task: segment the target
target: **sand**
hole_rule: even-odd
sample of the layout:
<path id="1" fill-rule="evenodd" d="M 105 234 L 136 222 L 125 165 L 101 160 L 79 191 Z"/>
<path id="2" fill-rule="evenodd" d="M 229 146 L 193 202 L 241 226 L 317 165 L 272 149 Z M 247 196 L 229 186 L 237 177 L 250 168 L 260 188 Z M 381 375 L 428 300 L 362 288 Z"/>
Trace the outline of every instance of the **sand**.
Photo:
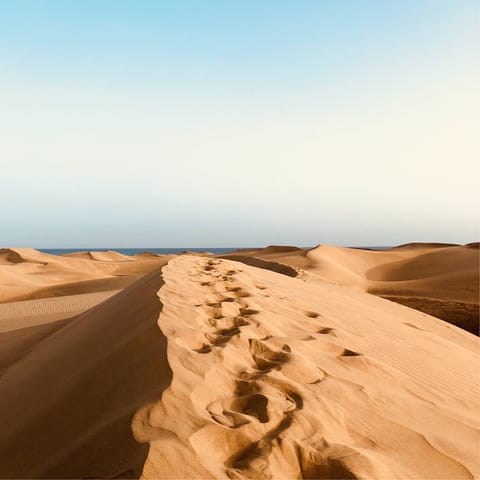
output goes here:
<path id="1" fill-rule="evenodd" d="M 269 247 L 264 249 L 239 251 L 232 254 L 239 260 L 238 256 L 248 256 L 276 262 L 305 270 L 318 276 L 342 285 L 368 292 L 411 307 L 438 317 L 478 335 L 479 331 L 479 254 L 477 243 L 465 246 L 446 244 L 411 243 L 387 250 L 379 251 L 322 245 L 309 250 L 292 247 Z"/>
<path id="2" fill-rule="evenodd" d="M 173 371 L 173 382 L 158 402 L 137 414 L 133 426 L 138 440 L 152 442 L 143 478 L 465 478 L 478 477 L 478 338 L 434 318 L 381 299 L 327 282 L 315 283 L 234 262 L 180 257 L 164 267 L 165 286 L 159 292 L 164 305 L 160 325 L 168 341 L 168 359 Z"/>
<path id="3" fill-rule="evenodd" d="M 33 249 L 23 248 L 5 248 L 0 250 L 0 303 L 21 301 L 42 298 L 117 290 L 123 288 L 137 279 L 139 275 L 147 273 L 165 264 L 169 260 L 169 256 L 140 257 L 123 255 L 117 252 L 83 252 L 60 256 L 44 253 Z"/>
<path id="4" fill-rule="evenodd" d="M 449 282 L 466 282 L 470 261 L 462 249 L 478 253 L 478 249 L 462 247 L 414 246 L 381 253 L 322 246 L 312 251 L 271 248 L 269 252 L 235 252 L 236 259 L 186 254 L 163 259 L 145 255 L 120 260 L 119 256 L 53 259 L 17 249 L 4 253 L 1 273 L 12 269 L 28 297 L 33 269 L 47 267 L 38 275 L 40 284 L 51 287 L 55 269 L 61 294 L 62 268 L 70 285 L 71 273 L 100 276 L 76 282 L 102 281 L 126 276 L 130 280 L 119 289 L 88 292 L 0 304 L 0 477 L 5 478 L 316 478 L 441 479 L 480 478 L 479 455 L 480 430 L 479 339 L 475 335 L 432 316 L 367 293 L 373 282 L 404 284 L 414 292 L 429 278 L 437 286 L 445 275 L 442 263 L 450 254 L 459 270 Z M 465 302 L 469 293 L 454 294 Z M 27 264 L 23 274 L 14 268 Z M 416 268 L 418 279 L 410 278 Z"/>
<path id="5" fill-rule="evenodd" d="M 139 477 L 148 449 L 134 440 L 130 426 L 132 415 L 144 404 L 159 396 L 169 381 L 171 373 L 166 358 L 166 341 L 157 325 L 161 305 L 156 294 L 162 283 L 161 271 L 155 270 L 121 292 L 73 319 L 67 320 L 29 347 L 22 357 L 2 371 L 0 382 L 0 417 L 2 421 L 0 432 L 0 450 L 2 457 L 0 464 L 0 476 L 7 478 L 83 478 Z M 29 329 L 27 340 L 34 333 Z M 19 330 L 2 335 L 11 335 Z"/>

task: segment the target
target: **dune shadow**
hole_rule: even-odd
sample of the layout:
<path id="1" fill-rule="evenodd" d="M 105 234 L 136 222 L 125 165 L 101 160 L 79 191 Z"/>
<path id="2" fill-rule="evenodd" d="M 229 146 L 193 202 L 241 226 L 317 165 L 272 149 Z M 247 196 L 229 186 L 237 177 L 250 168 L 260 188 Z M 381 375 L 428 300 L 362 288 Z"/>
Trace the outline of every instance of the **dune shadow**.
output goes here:
<path id="1" fill-rule="evenodd" d="M 0 450 L 2 454 L 0 478 L 139 478 L 148 454 L 149 444 L 140 444 L 134 439 L 131 427 L 132 418 L 136 411 L 148 403 L 158 399 L 171 382 L 172 373 L 167 360 L 167 341 L 157 324 L 162 306 L 157 294 L 163 282 L 161 270 L 157 269 L 102 303 L 68 321 L 51 332 L 29 332 L 29 337 L 39 339 L 34 345 L 30 341 L 28 351 L 8 367 L 0 376 L 0 417 L 2 424 L 0 435 Z"/>
<path id="2" fill-rule="evenodd" d="M 266 260 L 256 257 L 252 256 L 236 255 L 229 254 L 219 256 L 218 258 L 239 262 L 251 266 L 268 270 L 288 276 L 293 277 L 299 276 L 296 269 L 287 265 L 273 261 Z"/>

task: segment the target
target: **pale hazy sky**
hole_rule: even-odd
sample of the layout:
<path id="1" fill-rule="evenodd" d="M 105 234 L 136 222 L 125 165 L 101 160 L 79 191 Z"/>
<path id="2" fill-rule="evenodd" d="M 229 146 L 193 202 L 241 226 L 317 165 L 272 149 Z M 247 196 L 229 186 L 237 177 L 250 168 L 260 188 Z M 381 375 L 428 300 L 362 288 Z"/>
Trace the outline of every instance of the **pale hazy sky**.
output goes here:
<path id="1" fill-rule="evenodd" d="M 292 244 L 388 245 L 412 241 L 441 241 L 464 242 L 478 240 L 480 211 L 479 124 L 479 2 L 475 0 L 332 0 L 153 1 L 85 0 L 80 1 L 0 0 L 0 246 L 46 247 L 187 247 Z"/>

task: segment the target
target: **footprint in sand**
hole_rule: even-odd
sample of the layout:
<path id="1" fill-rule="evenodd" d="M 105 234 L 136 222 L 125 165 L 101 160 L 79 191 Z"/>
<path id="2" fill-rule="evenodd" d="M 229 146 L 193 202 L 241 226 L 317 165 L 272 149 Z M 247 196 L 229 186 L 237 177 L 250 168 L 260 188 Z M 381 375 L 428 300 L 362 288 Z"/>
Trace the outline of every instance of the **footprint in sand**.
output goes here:
<path id="1" fill-rule="evenodd" d="M 345 348 L 341 355 L 339 356 L 344 357 L 352 357 L 361 356 L 361 353 L 359 353 L 355 351 Z"/>
<path id="2" fill-rule="evenodd" d="M 237 298 L 248 297 L 252 296 L 251 295 L 249 292 L 245 291 L 242 287 L 238 286 L 231 286 L 226 288 L 226 290 L 229 292 L 233 292 Z"/>
<path id="3" fill-rule="evenodd" d="M 240 333 L 240 329 L 237 327 L 230 328 L 220 329 L 212 333 L 206 333 L 205 336 L 213 345 L 219 345 L 223 344 L 227 342 L 234 336 Z"/>
<path id="4" fill-rule="evenodd" d="M 249 347 L 250 353 L 255 364 L 260 371 L 263 371 L 278 367 L 288 360 L 291 352 L 289 345 L 285 344 L 278 351 L 270 347 L 265 343 L 256 339 L 249 339 Z"/>
<path id="5" fill-rule="evenodd" d="M 221 308 L 221 303 L 219 302 L 212 302 L 205 304 L 209 307 L 217 309 Z"/>
<path id="6" fill-rule="evenodd" d="M 323 327 L 318 330 L 317 329 L 317 333 L 322 334 L 322 335 L 329 334 L 335 331 L 333 330 L 335 329 L 328 327 Z"/>
<path id="7" fill-rule="evenodd" d="M 215 401 L 207 407 L 207 411 L 212 419 L 216 422 L 228 428 L 238 428 L 250 422 L 254 419 L 261 423 L 265 423 L 269 421 L 269 417 L 267 411 L 268 399 L 264 394 L 256 393 L 251 395 L 237 396 Z"/>
<path id="8" fill-rule="evenodd" d="M 378 478 L 378 474 L 369 458 L 358 451 L 347 446 L 338 444 L 331 444 L 324 439 L 312 445 L 298 445 L 298 455 L 302 472 L 302 478 L 308 479 L 331 478 Z M 363 474 L 358 476 L 359 471 Z"/>
<path id="9" fill-rule="evenodd" d="M 219 300 L 220 303 L 229 302 L 235 302 L 235 298 L 229 297 L 221 297 Z"/>
<path id="10" fill-rule="evenodd" d="M 243 316 L 249 316 L 254 315 L 260 313 L 258 310 L 252 309 L 245 307 L 244 308 L 240 308 L 240 314 Z"/>

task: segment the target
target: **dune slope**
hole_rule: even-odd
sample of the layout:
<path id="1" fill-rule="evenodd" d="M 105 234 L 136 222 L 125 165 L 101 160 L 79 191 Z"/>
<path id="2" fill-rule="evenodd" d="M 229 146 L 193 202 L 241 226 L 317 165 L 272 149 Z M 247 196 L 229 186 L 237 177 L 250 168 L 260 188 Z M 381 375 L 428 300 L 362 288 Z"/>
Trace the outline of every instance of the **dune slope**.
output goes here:
<path id="1" fill-rule="evenodd" d="M 123 288 L 145 274 L 165 264 L 170 257 L 166 256 L 144 257 L 128 256 L 115 252 L 85 252 L 60 256 L 45 253 L 29 248 L 5 248 L 0 250 L 0 303 L 7 303 L 29 300 L 79 294 L 111 291 Z"/>
<path id="2" fill-rule="evenodd" d="M 413 243 L 381 251 L 321 245 L 311 250 L 276 247 L 239 252 L 225 256 L 233 259 L 236 254 L 281 263 L 297 269 L 301 269 L 342 285 L 368 292 L 438 317 L 478 335 L 479 331 L 480 292 L 479 287 L 479 250 L 470 246 Z"/>
<path id="3" fill-rule="evenodd" d="M 0 478 L 220 478 L 296 478 L 441 479 L 480 478 L 479 338 L 429 315 L 304 272 L 271 259 L 258 261 L 245 253 L 235 260 L 183 254 L 85 312 L 65 318 L 62 304 L 54 304 L 48 321 L 26 321 L 25 328 L 13 328 L 8 318 L 0 335 Z M 362 272 L 363 252 L 353 259 L 342 251 L 338 257 L 347 256 L 351 272 Z M 20 312 L 35 312 L 41 299 L 17 304 Z M 16 316 L 7 303 L 0 310 Z M 275 253 L 303 255 L 294 249 Z"/>
<path id="4" fill-rule="evenodd" d="M 368 294 L 305 275 L 295 278 L 229 260 L 201 258 L 185 255 L 170 261 L 163 271 L 165 283 L 159 294 L 164 306 L 159 324 L 168 341 L 168 360 L 173 372 L 172 383 L 155 402 L 142 408 L 132 423 L 136 439 L 151 445 L 143 471 L 143 478 L 395 478 L 442 479 L 479 478 L 479 363 L 478 338 L 435 318 Z"/>
<path id="5" fill-rule="evenodd" d="M 157 293 L 162 284 L 161 271 L 157 269 L 109 299 L 72 319 L 0 334 L 0 345 L 17 345 L 18 349 L 4 352 L 0 382 L 0 416 L 2 426 L 0 430 L 0 478 L 139 478 L 149 447 L 135 441 L 130 427 L 132 415 L 141 406 L 158 397 L 171 380 L 171 372 L 166 359 L 166 341 L 157 325 L 161 307 Z"/>

